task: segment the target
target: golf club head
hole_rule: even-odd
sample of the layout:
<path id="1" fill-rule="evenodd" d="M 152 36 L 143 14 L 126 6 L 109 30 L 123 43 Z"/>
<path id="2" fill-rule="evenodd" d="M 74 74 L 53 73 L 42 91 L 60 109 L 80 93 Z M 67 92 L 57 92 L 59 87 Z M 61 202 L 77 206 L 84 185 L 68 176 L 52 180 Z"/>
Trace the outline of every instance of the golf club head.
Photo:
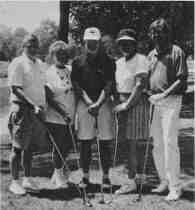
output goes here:
<path id="1" fill-rule="evenodd" d="M 83 205 L 84 205 L 88 207 L 93 207 L 93 206 L 89 199 L 83 201 Z"/>
<path id="2" fill-rule="evenodd" d="M 99 201 L 98 203 L 102 204 L 106 204 L 106 203 L 103 196 L 102 196 Z"/>
<path id="3" fill-rule="evenodd" d="M 138 197 L 133 200 L 133 203 L 139 202 L 143 199 L 142 198 L 139 194 Z"/>
<path id="4" fill-rule="evenodd" d="M 104 196 L 102 196 L 98 203 L 103 204 L 109 205 L 113 202 L 113 198 L 109 199 L 105 199 Z"/>

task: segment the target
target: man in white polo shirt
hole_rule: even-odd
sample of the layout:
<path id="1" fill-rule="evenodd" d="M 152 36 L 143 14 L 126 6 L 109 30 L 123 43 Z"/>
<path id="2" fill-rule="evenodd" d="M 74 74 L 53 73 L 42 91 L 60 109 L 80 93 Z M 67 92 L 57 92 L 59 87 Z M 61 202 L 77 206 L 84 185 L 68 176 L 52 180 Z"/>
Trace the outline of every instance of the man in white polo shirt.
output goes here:
<path id="1" fill-rule="evenodd" d="M 40 60 L 36 58 L 37 51 L 39 47 L 39 42 L 36 36 L 31 34 L 27 36 L 24 40 L 23 45 L 24 50 L 22 55 L 14 59 L 9 66 L 8 71 L 9 84 L 11 92 L 11 110 L 8 125 L 12 141 L 12 151 L 10 157 L 10 164 L 12 180 L 9 190 L 15 194 L 21 195 L 25 194 L 27 189 L 37 190 L 36 184 L 30 179 L 31 173 L 32 151 L 32 145 L 40 145 L 40 140 L 44 138 L 44 134 L 43 123 L 41 122 L 44 115 L 43 112 L 45 105 L 45 87 L 44 89 L 45 80 L 43 64 Z M 22 185 L 19 184 L 19 166 L 21 158 L 24 171 L 24 177 Z"/>

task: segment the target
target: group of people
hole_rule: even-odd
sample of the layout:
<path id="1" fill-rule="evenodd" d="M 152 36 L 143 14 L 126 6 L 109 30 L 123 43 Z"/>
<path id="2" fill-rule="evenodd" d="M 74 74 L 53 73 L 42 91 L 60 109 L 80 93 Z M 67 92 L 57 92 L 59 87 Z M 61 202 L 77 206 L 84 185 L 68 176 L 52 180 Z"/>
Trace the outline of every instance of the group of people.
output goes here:
<path id="1" fill-rule="evenodd" d="M 12 140 L 12 149 L 10 157 L 10 165 L 12 180 L 9 189 L 12 193 L 22 195 L 29 189 L 37 190 L 37 186 L 31 178 L 31 169 L 33 146 L 40 145 L 48 130 L 51 134 L 57 146 L 53 150 L 53 156 L 54 172 L 51 180 L 58 187 L 66 187 L 67 179 L 62 172 L 64 164 L 57 148 L 65 159 L 72 146 L 70 126 L 74 125 L 77 138 L 80 143 L 80 166 L 83 172 L 83 177 L 79 186 L 85 188 L 90 184 L 89 171 L 92 154 L 91 147 L 94 139 L 98 138 L 101 167 L 103 172 L 102 183 L 105 188 L 110 186 L 109 170 L 112 166 L 112 157 L 113 151 L 111 146 L 116 134 L 116 116 L 119 124 L 123 124 L 125 128 L 126 143 L 128 150 L 128 181 L 114 193 L 119 194 L 129 193 L 137 189 L 136 177 L 142 173 L 143 156 L 140 152 L 140 140 L 148 140 L 150 135 L 153 137 L 153 154 L 155 165 L 161 182 L 152 192 L 160 193 L 169 190 L 166 200 L 178 200 L 182 191 L 179 180 L 180 164 L 180 155 L 177 141 L 179 114 L 181 106 L 182 96 L 186 89 L 187 67 L 184 53 L 181 48 L 172 43 L 170 27 L 164 19 L 157 19 L 150 26 L 149 30 L 151 39 L 154 43 L 154 48 L 147 57 L 137 52 L 137 43 L 136 34 L 133 29 L 122 29 L 118 34 L 116 42 L 123 56 L 115 61 L 106 54 L 101 45 L 101 31 L 95 27 L 87 28 L 83 35 L 84 51 L 70 63 L 69 50 L 69 45 L 62 41 L 53 42 L 49 49 L 49 54 L 53 64 L 46 70 L 44 65 L 37 57 L 39 42 L 37 37 L 32 34 L 25 38 L 23 44 L 23 54 L 12 61 L 8 70 L 9 84 L 11 91 L 11 110 L 8 125 Z M 19 181 L 19 169 L 21 159 L 24 172 L 22 185 Z M 153 108 L 151 116 L 150 109 L 151 103 Z"/>

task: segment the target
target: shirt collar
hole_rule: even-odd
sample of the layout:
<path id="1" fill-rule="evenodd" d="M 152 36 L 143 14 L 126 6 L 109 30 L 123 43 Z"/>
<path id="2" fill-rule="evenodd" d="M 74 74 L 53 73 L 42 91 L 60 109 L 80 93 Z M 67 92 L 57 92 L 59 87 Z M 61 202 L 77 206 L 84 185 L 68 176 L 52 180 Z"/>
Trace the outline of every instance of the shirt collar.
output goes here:
<path id="1" fill-rule="evenodd" d="M 35 57 L 35 62 L 27 56 L 25 52 L 23 52 L 22 55 L 24 59 L 28 62 L 32 64 L 34 64 L 38 61 L 37 60 Z"/>
<path id="2" fill-rule="evenodd" d="M 154 56 L 158 57 L 159 58 L 163 56 L 164 55 L 166 55 L 170 53 L 172 49 L 172 45 L 170 44 L 169 44 L 166 49 L 162 50 L 164 51 L 159 51 L 158 47 L 157 49 L 156 47 L 154 51 Z"/>

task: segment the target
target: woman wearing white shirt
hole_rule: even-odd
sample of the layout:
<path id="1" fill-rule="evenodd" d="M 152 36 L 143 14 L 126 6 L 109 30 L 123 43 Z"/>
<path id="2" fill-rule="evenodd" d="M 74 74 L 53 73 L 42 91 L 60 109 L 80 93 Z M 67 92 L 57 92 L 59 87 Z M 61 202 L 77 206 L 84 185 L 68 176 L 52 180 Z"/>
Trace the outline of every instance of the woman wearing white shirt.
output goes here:
<path id="1" fill-rule="evenodd" d="M 49 56 L 52 60 L 54 64 L 47 70 L 46 75 L 47 85 L 51 91 L 48 98 L 47 97 L 48 104 L 46 120 L 47 121 L 47 125 L 51 133 L 54 138 L 55 142 L 64 158 L 68 155 L 68 153 L 72 146 L 71 136 L 68 128 L 68 124 L 73 122 L 75 111 L 75 99 L 72 86 L 71 80 L 70 78 L 71 70 L 69 65 L 67 65 L 68 59 L 68 51 L 69 47 L 65 42 L 61 41 L 57 41 L 51 45 L 49 51 Z M 52 178 L 52 182 L 56 184 L 57 187 L 65 187 L 67 181 L 63 173 L 63 167 L 62 161 L 58 153 L 54 147 L 53 152 L 53 162 L 55 170 Z"/>
<path id="2" fill-rule="evenodd" d="M 145 56 L 138 53 L 137 54 L 136 47 L 137 44 L 135 36 L 135 31 L 131 29 L 124 29 L 119 32 L 117 41 L 119 48 L 123 55 L 116 63 L 117 64 L 115 77 L 116 79 L 116 86 L 119 97 L 119 103 L 114 109 L 115 113 L 119 113 L 119 123 L 124 124 L 125 128 L 126 139 L 128 144 L 128 182 L 115 192 L 118 194 L 128 193 L 137 189 L 137 186 L 135 180 L 136 174 L 142 172 L 143 151 L 140 143 L 139 145 L 140 140 L 146 140 L 149 136 L 149 131 L 148 127 L 149 119 L 149 104 L 147 100 L 147 97 L 143 94 L 143 90 L 145 87 L 148 70 L 147 67 L 147 60 Z"/>

